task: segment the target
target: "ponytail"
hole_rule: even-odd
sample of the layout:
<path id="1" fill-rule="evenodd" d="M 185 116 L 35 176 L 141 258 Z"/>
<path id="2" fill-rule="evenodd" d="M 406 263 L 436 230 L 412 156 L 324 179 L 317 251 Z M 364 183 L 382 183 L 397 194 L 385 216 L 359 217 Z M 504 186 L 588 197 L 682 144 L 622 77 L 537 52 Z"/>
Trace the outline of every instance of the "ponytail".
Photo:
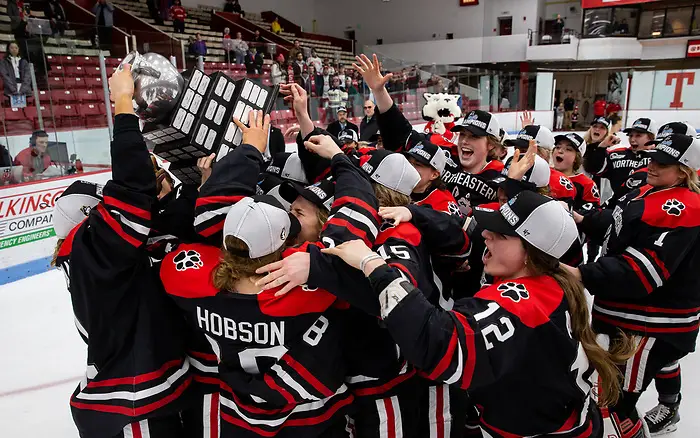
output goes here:
<path id="1" fill-rule="evenodd" d="M 596 334 L 591 327 L 589 310 L 583 285 L 567 271 L 561 268 L 558 260 L 544 253 L 528 243 L 523 241 L 527 254 L 529 266 L 534 275 L 548 275 L 555 279 L 562 289 L 567 299 L 571 321 L 571 327 L 573 338 L 581 343 L 587 357 L 599 374 L 601 383 L 598 400 L 598 404 L 603 407 L 613 405 L 619 400 L 621 389 L 620 385 L 621 375 L 618 365 L 623 363 L 633 355 L 636 349 L 633 339 L 620 332 L 618 337 L 611 337 L 611 345 L 607 351 L 597 343 Z"/>

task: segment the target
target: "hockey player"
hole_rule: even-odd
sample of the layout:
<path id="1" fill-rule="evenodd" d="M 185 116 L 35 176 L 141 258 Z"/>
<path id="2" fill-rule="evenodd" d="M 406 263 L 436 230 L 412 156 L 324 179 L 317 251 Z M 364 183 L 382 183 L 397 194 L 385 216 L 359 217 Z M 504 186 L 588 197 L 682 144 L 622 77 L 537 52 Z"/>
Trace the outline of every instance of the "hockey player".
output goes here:
<path id="1" fill-rule="evenodd" d="M 262 266 L 281 259 L 286 244 L 301 228 L 298 220 L 284 210 L 279 202 L 271 196 L 249 197 L 254 191 L 266 143 L 267 127 L 262 124 L 262 114 L 251 113 L 251 129 L 239 124 L 244 133 L 243 144 L 223 159 L 202 189 L 197 211 L 200 227 L 206 229 L 219 222 L 222 212 L 225 216 L 222 228 L 223 248 L 199 244 L 181 245 L 166 257 L 161 268 L 161 277 L 166 290 L 184 311 L 193 328 L 205 333 L 219 361 L 218 367 L 222 382 L 219 398 L 221 409 L 221 435 L 238 437 L 266 435 L 305 437 L 325 436 L 345 431 L 345 412 L 353 398 L 343 383 L 345 368 L 340 349 L 340 322 L 331 307 L 336 298 L 319 289 L 307 292 L 295 287 L 287 295 L 277 296 L 278 289 L 263 291 L 254 283 L 260 276 L 254 271 Z M 336 145 L 338 161 L 348 161 Z"/>
<path id="2" fill-rule="evenodd" d="M 651 118 L 640 118 L 635 121 L 630 128 L 623 130 L 628 136 L 630 147 L 618 146 L 620 138 L 614 135 L 607 135 L 603 140 L 593 139 L 586 141 L 587 147 L 583 162 L 585 171 L 595 176 L 609 179 L 613 191 L 612 201 L 613 205 L 626 191 L 624 187 L 625 182 L 631 173 L 648 165 L 650 158 L 641 152 L 654 146 L 650 143 L 655 139 L 657 131 L 657 124 Z M 595 119 L 593 125 L 600 125 L 609 124 L 608 119 Z M 599 131 L 597 127 L 595 132 Z"/>
<path id="3" fill-rule="evenodd" d="M 595 335 L 590 326 L 584 290 L 572 277 L 560 268 L 558 260 L 577 237 L 576 225 L 561 204 L 549 198 L 526 190 L 502 206 L 498 211 L 475 208 L 475 218 L 483 226 L 488 250 L 484 257 L 486 271 L 500 280 L 475 296 L 457 301 L 452 312 L 437 308 L 378 255 L 358 241 L 349 242 L 323 251 L 338 256 L 368 277 L 375 297 L 379 296 L 381 318 L 404 355 L 430 378 L 468 391 L 480 412 L 480 427 L 492 437 L 534 436 L 553 434 L 565 437 L 602 437 L 600 413 L 591 398 L 590 377 L 594 366 L 603 377 L 606 392 L 602 403 L 613 402 L 618 394 L 618 371 L 614 362 L 620 355 L 607 353 L 597 345 Z M 626 345 L 622 343 L 617 350 L 624 356 Z"/>
<path id="4" fill-rule="evenodd" d="M 65 274 L 72 300 L 76 326 L 87 346 L 87 373 L 72 395 L 70 403 L 75 423 L 82 438 L 147 436 L 156 437 L 182 437 L 183 433 L 178 411 L 183 407 L 184 395 L 191 383 L 190 364 L 185 355 L 184 321 L 172 302 L 164 295 L 158 277 L 153 273 L 145 247 L 151 229 L 153 211 L 156 204 L 156 179 L 132 104 L 133 82 L 128 64 L 123 71 L 116 72 L 109 81 L 111 97 L 115 104 L 114 140 L 111 144 L 112 178 L 104 187 L 80 181 L 71 185 L 57 201 L 53 225 L 60 240 L 56 264 Z"/>
<path id="5" fill-rule="evenodd" d="M 596 330 L 614 339 L 620 330 L 633 335 L 638 348 L 637 353 L 621 368 L 624 372 L 623 397 L 609 409 L 611 417 L 620 438 L 643 437 L 644 425 L 636 410 L 637 401 L 657 373 L 695 349 L 700 311 L 700 278 L 695 267 L 700 263 L 700 220 L 700 190 L 696 173 L 700 165 L 700 141 L 686 135 L 672 134 L 646 153 L 651 160 L 648 169 L 647 185 L 622 197 L 614 210 L 583 216 L 575 214 L 575 219 L 586 234 L 602 241 L 603 249 L 599 260 L 570 270 L 594 296 L 593 319 Z M 649 429 L 654 433 L 672 430 L 677 419 L 678 399 L 663 402 L 665 409 L 658 409 L 649 419 Z"/>
<path id="6" fill-rule="evenodd" d="M 554 149 L 552 162 L 554 169 L 564 174 L 573 184 L 576 190 L 576 196 L 572 207 L 578 211 L 584 210 L 589 211 L 600 205 L 600 195 L 597 187 L 593 180 L 580 171 L 582 162 L 586 149 L 586 144 L 582 137 L 575 133 L 570 133 L 565 135 L 556 135 L 555 140 L 556 144 Z"/>

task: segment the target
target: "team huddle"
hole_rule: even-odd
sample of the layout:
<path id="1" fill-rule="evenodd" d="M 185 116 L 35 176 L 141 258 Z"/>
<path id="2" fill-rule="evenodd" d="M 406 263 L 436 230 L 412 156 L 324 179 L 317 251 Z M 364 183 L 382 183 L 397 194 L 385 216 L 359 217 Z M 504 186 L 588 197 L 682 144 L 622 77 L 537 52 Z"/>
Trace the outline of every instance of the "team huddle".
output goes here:
<path id="1" fill-rule="evenodd" d="M 129 66 L 113 75 L 109 83 L 116 114 L 111 148 L 112 178 L 104 187 L 78 180 L 57 199 L 53 219 L 58 242 L 53 263 L 65 273 L 79 333 L 88 346 L 87 371 L 69 401 L 80 437 L 371 437 L 602 437 L 639 438 L 675 430 L 681 398 L 679 359 L 694 351 L 700 316 L 700 185 L 700 144 L 692 127 L 680 122 L 657 127 L 653 119 L 637 119 L 626 131 L 630 145 L 621 147 L 608 119 L 597 118 L 584 137 L 574 133 L 558 135 L 528 119 L 516 138 L 507 139 L 494 114 L 474 110 L 451 128 L 456 142 L 433 143 L 428 135 L 414 131 L 384 87 L 392 75 L 382 75 L 378 59 L 361 56 L 355 65 L 374 95 L 382 148 L 342 141 L 312 124 L 305 90 L 294 83 L 280 88 L 299 120 L 298 151 L 266 157 L 270 117 L 254 110 L 244 122 L 233 120 L 244 133 L 241 145 L 213 165 L 214 155 L 200 159 L 202 186 L 177 185 L 149 153 L 133 110 L 133 82 Z M 645 414 L 637 412 L 637 400 L 653 380 L 659 395 L 659 405 Z M 613 196 L 601 205 L 596 177 L 610 180 Z M 504 163 L 507 147 L 515 150 Z"/>

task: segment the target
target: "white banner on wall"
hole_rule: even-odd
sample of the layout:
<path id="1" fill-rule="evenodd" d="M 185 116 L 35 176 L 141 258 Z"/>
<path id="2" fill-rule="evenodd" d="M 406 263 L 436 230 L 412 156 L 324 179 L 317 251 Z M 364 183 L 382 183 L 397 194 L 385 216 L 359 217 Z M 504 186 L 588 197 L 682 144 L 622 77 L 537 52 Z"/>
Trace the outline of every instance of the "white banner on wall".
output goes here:
<path id="1" fill-rule="evenodd" d="M 654 76 L 653 89 L 650 109 L 662 110 L 677 109 L 696 109 L 700 108 L 700 70 L 667 70 L 663 71 L 656 71 Z"/>
<path id="2" fill-rule="evenodd" d="M 102 184 L 106 183 L 110 178 L 112 173 L 108 170 L 100 171 L 49 180 L 45 182 L 39 182 L 5 187 L 0 189 L 0 267 L 4 267 L 49 255 L 43 249 L 41 254 L 35 254 L 32 250 L 26 251 L 22 246 L 35 242 L 39 242 L 54 236 L 52 221 L 53 210 L 56 200 L 70 184 L 79 179 Z"/>

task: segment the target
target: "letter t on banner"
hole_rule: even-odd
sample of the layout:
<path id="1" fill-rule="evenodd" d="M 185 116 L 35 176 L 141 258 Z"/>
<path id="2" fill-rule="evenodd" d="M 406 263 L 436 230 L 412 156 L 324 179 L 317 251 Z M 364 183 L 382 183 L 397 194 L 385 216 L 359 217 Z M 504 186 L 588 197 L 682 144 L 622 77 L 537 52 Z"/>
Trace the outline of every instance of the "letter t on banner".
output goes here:
<path id="1" fill-rule="evenodd" d="M 666 86 L 671 86 L 676 79 L 673 101 L 670 103 L 669 108 L 683 108 L 683 103 L 681 100 L 684 80 L 687 79 L 688 85 L 694 85 L 695 72 L 684 72 L 680 73 L 667 73 L 666 82 Z"/>

